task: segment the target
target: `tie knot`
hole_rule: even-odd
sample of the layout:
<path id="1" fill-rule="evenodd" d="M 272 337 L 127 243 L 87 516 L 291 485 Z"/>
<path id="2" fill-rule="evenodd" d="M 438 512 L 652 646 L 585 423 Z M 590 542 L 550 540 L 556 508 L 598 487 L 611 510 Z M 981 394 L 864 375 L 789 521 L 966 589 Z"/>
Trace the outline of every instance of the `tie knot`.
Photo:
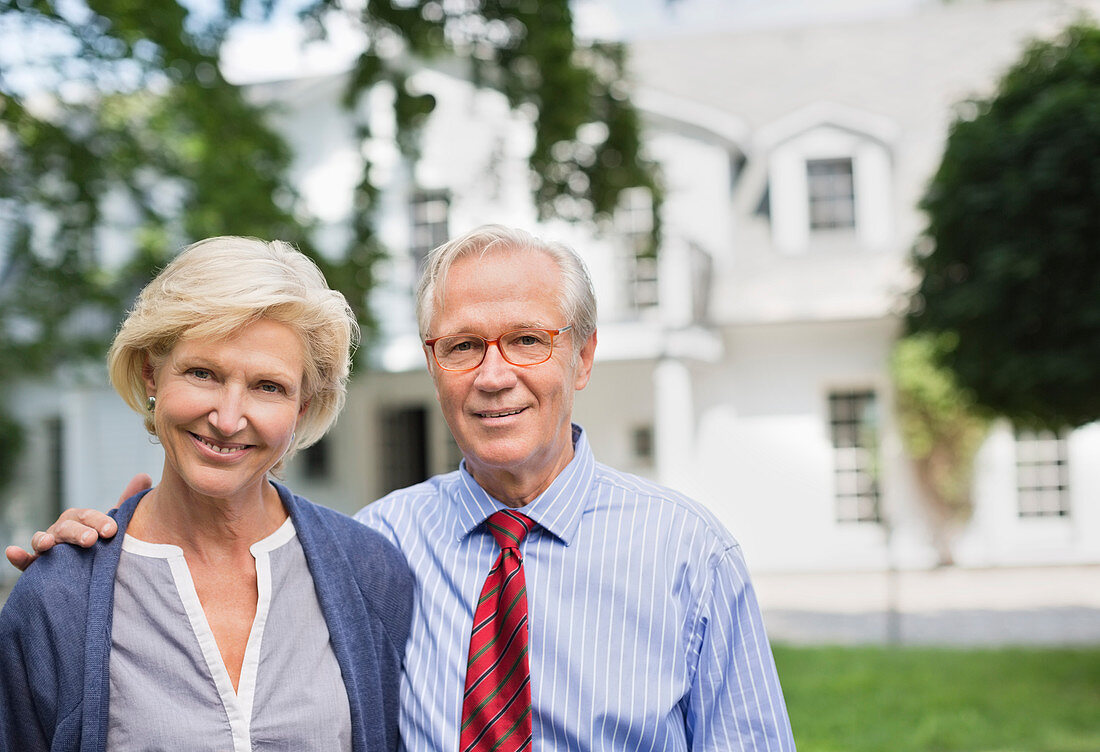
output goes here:
<path id="1" fill-rule="evenodd" d="M 523 539 L 534 526 L 534 522 L 521 513 L 509 509 L 496 511 L 488 517 L 486 521 L 488 528 L 497 542 L 501 549 L 518 548 Z"/>

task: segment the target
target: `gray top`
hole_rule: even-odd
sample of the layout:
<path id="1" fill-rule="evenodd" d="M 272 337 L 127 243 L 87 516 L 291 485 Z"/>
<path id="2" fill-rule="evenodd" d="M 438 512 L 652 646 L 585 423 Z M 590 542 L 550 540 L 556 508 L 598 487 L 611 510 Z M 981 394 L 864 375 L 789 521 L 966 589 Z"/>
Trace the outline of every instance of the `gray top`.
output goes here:
<path id="1" fill-rule="evenodd" d="M 254 750 L 351 750 L 351 721 L 347 694 L 306 560 L 290 518 L 276 532 L 250 547 L 255 558 L 259 598 L 236 693 L 201 606 L 181 548 L 173 545 L 153 544 L 126 535 L 116 577 L 110 672 L 108 750 L 183 750 L 250 752 Z"/>

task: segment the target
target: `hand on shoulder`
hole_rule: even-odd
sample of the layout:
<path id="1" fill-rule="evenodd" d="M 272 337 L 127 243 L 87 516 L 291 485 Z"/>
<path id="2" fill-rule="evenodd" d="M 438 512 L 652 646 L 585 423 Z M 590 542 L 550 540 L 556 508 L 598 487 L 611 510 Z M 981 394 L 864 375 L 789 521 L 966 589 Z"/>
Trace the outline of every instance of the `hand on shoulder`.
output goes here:
<path id="1" fill-rule="evenodd" d="M 100 538 L 111 538 L 117 531 L 117 523 L 108 515 L 96 509 L 67 509 L 61 515 L 46 531 L 38 531 L 32 536 L 31 545 L 32 551 L 27 551 L 16 546 L 6 547 L 5 555 L 9 562 L 20 571 L 24 571 L 38 556 L 48 551 L 58 543 L 65 543 L 86 548 L 91 547 Z M 131 496 L 152 486 L 151 476 L 143 473 L 132 478 L 125 488 L 116 507 Z"/>

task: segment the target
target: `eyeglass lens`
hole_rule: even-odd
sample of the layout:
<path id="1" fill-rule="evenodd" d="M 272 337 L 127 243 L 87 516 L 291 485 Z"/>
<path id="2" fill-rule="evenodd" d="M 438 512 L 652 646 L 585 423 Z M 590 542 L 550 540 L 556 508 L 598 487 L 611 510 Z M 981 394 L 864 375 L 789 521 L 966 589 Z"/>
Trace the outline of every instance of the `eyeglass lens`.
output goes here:
<path id="1" fill-rule="evenodd" d="M 553 336 L 546 331 L 534 329 L 523 329 L 504 333 L 498 340 L 500 350 L 505 360 L 515 365 L 534 365 L 546 361 L 551 355 L 553 344 Z M 477 367 L 483 361 L 489 342 L 480 336 L 468 334 L 459 334 L 440 338 L 434 343 L 434 352 L 439 365 L 446 369 L 461 370 Z"/>

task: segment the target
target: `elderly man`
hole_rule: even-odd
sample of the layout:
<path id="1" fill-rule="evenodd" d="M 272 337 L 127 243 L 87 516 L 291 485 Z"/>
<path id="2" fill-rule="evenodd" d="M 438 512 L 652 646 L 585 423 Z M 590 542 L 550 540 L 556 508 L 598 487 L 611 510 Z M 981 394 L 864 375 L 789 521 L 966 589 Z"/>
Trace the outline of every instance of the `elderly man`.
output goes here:
<path id="1" fill-rule="evenodd" d="M 597 338 L 595 297 L 584 264 L 571 250 L 504 227 L 487 225 L 442 246 L 431 254 L 418 291 L 418 321 L 439 404 L 464 458 L 458 470 L 393 493 L 358 512 L 357 519 L 385 534 L 405 553 L 419 586 L 402 687 L 401 734 L 407 750 L 794 750 L 783 694 L 739 545 L 705 508 L 680 494 L 596 462 L 583 430 L 571 422 L 574 392 L 586 386 L 592 370 Z M 96 513 L 70 512 L 52 529 L 60 540 L 89 544 L 96 537 L 78 519 L 108 534 L 112 526 Z M 8 549 L 14 564 L 25 565 L 25 552 Z M 44 551 L 53 536 L 38 534 L 35 546 Z"/>

